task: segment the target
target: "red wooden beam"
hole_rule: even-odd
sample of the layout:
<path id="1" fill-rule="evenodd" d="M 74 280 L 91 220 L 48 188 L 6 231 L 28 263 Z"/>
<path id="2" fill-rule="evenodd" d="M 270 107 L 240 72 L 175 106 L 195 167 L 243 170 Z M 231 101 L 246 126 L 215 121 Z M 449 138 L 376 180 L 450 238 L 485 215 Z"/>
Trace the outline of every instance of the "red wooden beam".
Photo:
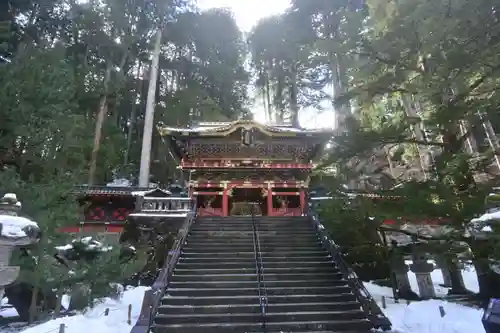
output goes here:
<path id="1" fill-rule="evenodd" d="M 249 187 L 253 186 L 262 187 L 267 189 L 268 183 L 263 181 L 252 181 L 237 180 L 233 181 L 227 181 L 228 188 L 233 187 Z M 303 184 L 298 181 L 281 181 L 277 182 L 272 182 L 271 185 L 272 188 L 292 188 L 299 187 Z M 219 188 L 224 186 L 224 184 L 220 182 L 213 182 L 210 181 L 206 182 L 196 182 L 190 185 L 195 188 Z"/>
<path id="2" fill-rule="evenodd" d="M 398 221 L 393 219 L 388 219 L 384 220 L 382 224 L 387 225 L 395 225 L 402 224 L 406 223 L 420 225 L 418 224 L 425 225 L 445 225 L 450 223 L 450 219 L 445 219 L 437 218 L 439 219 L 426 220 L 422 220 L 408 221 L 402 220 Z"/>
<path id="3" fill-rule="evenodd" d="M 260 169 L 258 168 L 273 169 L 312 169 L 313 165 L 309 163 L 270 163 L 260 162 L 254 163 L 254 162 L 246 164 L 241 162 L 236 163 L 229 161 L 209 161 L 195 162 L 181 161 L 180 166 L 187 169 L 206 168 L 220 168 L 222 169 L 231 168 Z"/>
<path id="4" fill-rule="evenodd" d="M 58 228 L 56 232 L 63 233 L 77 233 L 82 231 L 87 232 L 93 232 L 100 233 L 98 232 L 120 233 L 123 229 L 123 225 L 117 224 L 100 224 L 96 223 L 88 224 L 83 223 L 79 226 L 69 226 Z"/>

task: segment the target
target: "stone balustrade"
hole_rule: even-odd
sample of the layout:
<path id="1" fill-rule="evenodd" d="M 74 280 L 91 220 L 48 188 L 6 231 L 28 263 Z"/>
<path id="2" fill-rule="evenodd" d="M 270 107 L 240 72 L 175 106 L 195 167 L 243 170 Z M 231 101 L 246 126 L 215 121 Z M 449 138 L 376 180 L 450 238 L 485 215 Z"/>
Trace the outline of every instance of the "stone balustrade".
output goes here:
<path id="1" fill-rule="evenodd" d="M 136 210 L 138 214 L 186 214 L 191 211 L 192 199 L 184 197 L 139 197 Z"/>

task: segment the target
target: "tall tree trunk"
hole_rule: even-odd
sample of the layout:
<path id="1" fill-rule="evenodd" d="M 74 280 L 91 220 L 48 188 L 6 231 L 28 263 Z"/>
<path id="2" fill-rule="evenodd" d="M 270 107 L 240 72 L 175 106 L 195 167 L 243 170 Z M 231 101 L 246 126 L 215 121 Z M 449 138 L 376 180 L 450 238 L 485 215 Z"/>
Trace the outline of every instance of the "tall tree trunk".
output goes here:
<path id="1" fill-rule="evenodd" d="M 349 112 L 349 106 L 346 102 L 338 106 L 337 99 L 345 93 L 344 88 L 342 84 L 345 80 L 345 78 L 340 77 L 344 71 L 341 67 L 340 59 L 335 53 L 331 52 L 329 57 L 330 59 L 330 69 L 332 74 L 332 78 L 333 96 L 332 104 L 335 110 L 335 128 L 341 131 L 345 131 L 345 121 L 347 116 Z"/>
<path id="2" fill-rule="evenodd" d="M 299 120 L 298 116 L 299 110 L 298 101 L 298 97 L 297 74 L 297 65 L 295 64 L 294 63 L 291 75 L 290 90 L 290 121 L 292 126 L 298 128 L 299 126 Z"/>
<path id="3" fill-rule="evenodd" d="M 425 137 L 421 127 L 421 119 L 417 112 L 415 107 L 411 96 L 407 94 L 403 94 L 401 98 L 405 112 L 408 118 L 414 122 L 412 126 L 415 139 L 422 142 L 425 141 Z M 427 174 L 426 170 L 428 169 L 429 165 L 427 157 L 427 147 L 419 144 L 415 144 L 419 157 L 420 166 L 424 179 L 427 179 Z"/>
<path id="4" fill-rule="evenodd" d="M 98 152 L 100 148 L 100 144 L 102 133 L 103 126 L 104 122 L 107 112 L 107 101 L 109 90 L 109 83 L 111 76 L 112 63 L 109 59 L 107 66 L 103 82 L 103 93 L 99 103 L 99 107 L 96 122 L 94 138 L 93 146 L 90 163 L 88 181 L 88 185 L 93 185 L 95 181 L 95 176 L 97 165 L 97 158 Z"/>
<path id="5" fill-rule="evenodd" d="M 140 73 L 142 65 L 142 61 L 138 60 L 137 77 L 136 76 L 137 83 L 136 90 L 134 95 L 134 99 L 131 108 L 130 117 L 128 127 L 127 140 L 127 144 L 124 159 L 124 165 L 127 166 L 129 162 L 130 151 L 131 147 L 133 131 L 136 123 L 137 111 L 137 105 L 136 100 L 138 95 L 140 95 L 141 86 Z"/>
<path id="6" fill-rule="evenodd" d="M 273 115 L 271 99 L 270 83 L 269 78 L 269 73 L 266 73 L 265 86 L 265 90 L 267 105 L 267 110 L 269 118 L 269 122 L 272 123 L 274 119 L 273 120 Z"/>

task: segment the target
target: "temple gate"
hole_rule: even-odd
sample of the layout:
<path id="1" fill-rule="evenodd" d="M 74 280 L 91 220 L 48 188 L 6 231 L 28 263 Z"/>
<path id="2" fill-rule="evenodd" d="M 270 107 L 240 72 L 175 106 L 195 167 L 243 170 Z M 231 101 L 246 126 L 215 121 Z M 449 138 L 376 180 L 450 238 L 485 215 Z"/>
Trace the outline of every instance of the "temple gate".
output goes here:
<path id="1" fill-rule="evenodd" d="M 255 214 L 269 216 L 299 216 L 304 214 L 306 193 L 313 161 L 325 144 L 332 137 L 332 132 L 323 130 L 307 130 L 285 126 L 267 126 L 246 119 L 233 122 L 201 123 L 196 126 L 187 128 L 174 128 L 160 125 L 158 131 L 170 144 L 171 154 L 177 159 L 180 168 L 188 174 L 189 180 L 188 184 L 190 197 L 197 197 L 197 208 L 199 216 L 222 216 Z"/>

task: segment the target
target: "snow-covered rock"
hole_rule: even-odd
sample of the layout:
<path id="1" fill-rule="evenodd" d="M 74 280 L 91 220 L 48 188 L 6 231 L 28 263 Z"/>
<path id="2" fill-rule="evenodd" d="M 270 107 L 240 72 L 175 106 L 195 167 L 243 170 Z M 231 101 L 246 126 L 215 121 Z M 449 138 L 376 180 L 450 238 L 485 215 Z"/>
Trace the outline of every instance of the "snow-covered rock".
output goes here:
<path id="1" fill-rule="evenodd" d="M 102 243 L 94 239 L 90 236 L 74 239 L 71 243 L 59 246 L 55 246 L 54 249 L 57 251 L 56 256 L 63 256 L 61 260 L 66 261 L 74 261 L 83 259 L 84 260 L 91 260 L 95 259 L 100 255 L 107 252 L 111 251 L 113 247 Z"/>
<path id="2" fill-rule="evenodd" d="M 488 213 L 484 214 L 477 218 L 472 219 L 470 223 L 467 225 L 466 232 L 466 236 L 471 236 L 477 238 L 483 239 L 495 236 L 494 235 L 494 230 L 500 228 L 500 211 L 494 211 L 490 210 Z"/>

